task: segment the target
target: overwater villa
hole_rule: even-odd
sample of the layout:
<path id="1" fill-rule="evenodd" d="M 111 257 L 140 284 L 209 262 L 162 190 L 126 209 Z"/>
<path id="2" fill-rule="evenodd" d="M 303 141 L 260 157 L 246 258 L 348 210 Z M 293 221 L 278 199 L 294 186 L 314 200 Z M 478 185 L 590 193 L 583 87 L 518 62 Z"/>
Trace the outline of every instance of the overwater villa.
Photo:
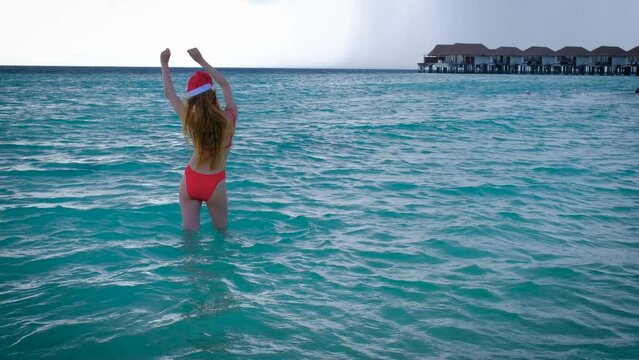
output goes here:
<path id="1" fill-rule="evenodd" d="M 560 74 L 583 75 L 639 75 L 638 67 L 639 63 L 639 46 L 627 51 L 618 47 L 608 46 L 601 46 L 591 51 L 582 47 L 568 46 L 556 51 L 547 47 L 533 46 L 525 50 L 521 50 L 516 47 L 500 47 L 492 50 L 481 44 L 456 43 L 451 45 L 445 44 L 438 44 L 424 57 L 424 61 L 418 64 L 419 72 L 456 73 L 484 73 L 507 74 Z"/>

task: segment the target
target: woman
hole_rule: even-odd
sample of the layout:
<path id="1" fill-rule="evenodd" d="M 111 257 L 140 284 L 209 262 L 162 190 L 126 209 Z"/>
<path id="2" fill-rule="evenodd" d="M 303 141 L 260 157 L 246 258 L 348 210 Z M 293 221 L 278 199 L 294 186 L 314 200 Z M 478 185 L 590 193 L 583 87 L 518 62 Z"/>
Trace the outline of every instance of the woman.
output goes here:
<path id="1" fill-rule="evenodd" d="M 168 67 L 170 51 L 167 47 L 161 54 L 162 71 L 165 95 L 181 120 L 184 136 L 193 144 L 194 154 L 186 167 L 179 189 L 179 198 L 184 230 L 199 231 L 200 223 L 200 210 L 202 202 L 206 203 L 213 223 L 218 230 L 224 229 L 227 224 L 228 203 L 225 178 L 226 159 L 231 146 L 237 118 L 237 110 L 229 84 L 219 72 L 206 62 L 197 48 L 188 50 L 189 55 L 206 71 L 198 71 L 189 79 L 187 88 L 188 96 L 184 104 L 175 92 Z M 226 107 L 223 111 L 217 99 L 213 79 L 221 87 Z"/>

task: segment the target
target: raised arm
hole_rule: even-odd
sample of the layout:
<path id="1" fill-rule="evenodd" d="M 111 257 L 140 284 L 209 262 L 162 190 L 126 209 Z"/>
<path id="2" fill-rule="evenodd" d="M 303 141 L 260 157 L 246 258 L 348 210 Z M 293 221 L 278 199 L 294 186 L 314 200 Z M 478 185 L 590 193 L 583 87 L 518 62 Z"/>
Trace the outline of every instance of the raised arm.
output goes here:
<path id="1" fill-rule="evenodd" d="M 222 89 L 224 100 L 226 105 L 226 109 L 232 112 L 237 116 L 237 107 L 235 103 L 230 85 L 219 71 L 211 66 L 203 57 L 200 52 L 197 48 L 193 48 L 188 50 L 189 55 L 199 64 L 203 67 L 208 74 L 212 77 L 214 81 L 218 83 Z"/>
<path id="2" fill-rule="evenodd" d="M 164 96 L 168 99 L 177 115 L 181 117 L 182 107 L 183 109 L 183 104 L 181 100 L 176 93 L 174 89 L 173 84 L 170 73 L 168 64 L 169 60 L 171 54 L 168 48 L 161 53 L 161 63 L 163 80 L 164 90 Z"/>

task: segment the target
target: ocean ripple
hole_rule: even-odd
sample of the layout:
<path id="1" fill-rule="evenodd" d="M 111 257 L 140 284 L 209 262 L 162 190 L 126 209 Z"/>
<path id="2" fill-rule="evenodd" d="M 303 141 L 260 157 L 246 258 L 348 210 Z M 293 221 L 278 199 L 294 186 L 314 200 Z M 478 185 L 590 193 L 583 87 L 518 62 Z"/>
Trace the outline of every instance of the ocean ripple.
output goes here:
<path id="1" fill-rule="evenodd" d="M 203 230 L 196 234 L 181 232 L 177 187 L 190 150 L 181 136 L 180 123 L 163 97 L 158 69 L 0 69 L 0 346 L 3 358 L 144 358 L 173 359 L 220 358 L 539 358 L 638 358 L 639 310 L 639 163 L 639 101 L 629 90 L 635 79 L 619 77 L 499 76 L 418 74 L 410 72 L 246 69 L 226 71 L 240 106 L 238 127 L 227 170 L 230 201 L 229 230 L 217 234 L 203 210 Z M 175 82 L 183 85 L 192 70 L 176 69 Z M 40 90 L 34 94 L 23 83 L 39 83 Z"/>

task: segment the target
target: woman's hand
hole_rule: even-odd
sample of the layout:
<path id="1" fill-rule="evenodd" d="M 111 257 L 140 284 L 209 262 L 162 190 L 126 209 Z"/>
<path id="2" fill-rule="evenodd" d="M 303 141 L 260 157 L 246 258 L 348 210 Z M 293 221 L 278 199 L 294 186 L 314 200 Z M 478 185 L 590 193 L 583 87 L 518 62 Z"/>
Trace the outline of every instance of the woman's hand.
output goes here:
<path id="1" fill-rule="evenodd" d="M 170 49 L 166 48 L 165 50 L 161 52 L 161 57 L 160 55 L 162 65 L 168 65 L 169 59 L 171 54 Z"/>
<path id="2" fill-rule="evenodd" d="M 194 61 L 195 61 L 200 64 L 204 61 L 203 57 L 199 50 L 197 48 L 193 48 L 188 50 L 187 51 Z"/>

